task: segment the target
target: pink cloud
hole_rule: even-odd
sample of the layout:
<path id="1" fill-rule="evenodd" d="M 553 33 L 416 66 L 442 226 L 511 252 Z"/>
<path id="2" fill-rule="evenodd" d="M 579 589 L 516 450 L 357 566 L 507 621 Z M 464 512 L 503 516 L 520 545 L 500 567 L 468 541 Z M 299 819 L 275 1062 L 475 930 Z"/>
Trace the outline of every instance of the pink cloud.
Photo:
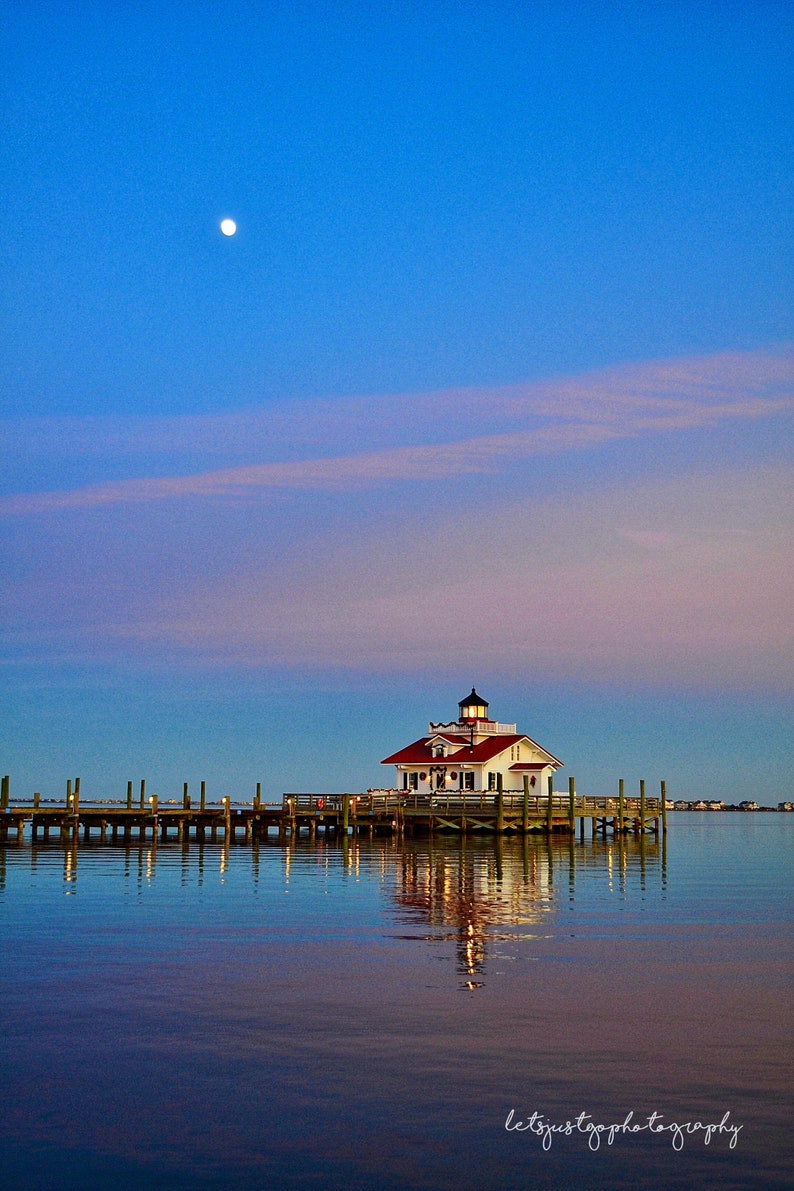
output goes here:
<path id="1" fill-rule="evenodd" d="M 265 440 L 261 413 L 249 417 L 257 460 L 159 477 L 121 479 L 64 491 L 13 495 L 0 502 L 5 533 L 4 620 L 7 657 L 122 657 L 152 664 L 317 667 L 411 670 L 462 665 L 523 677 L 546 673 L 616 681 L 637 678 L 785 686 L 794 670 L 789 609 L 794 604 L 793 473 L 789 468 L 733 468 L 690 477 L 678 466 L 675 480 L 649 476 L 628 486 L 618 474 L 561 464 L 566 480 L 554 490 L 529 483 L 521 461 L 590 451 L 603 443 L 647 437 L 664 453 L 663 436 L 721 424 L 740 428 L 791 408 L 793 361 L 784 354 L 758 354 L 628 367 L 552 384 L 408 397 L 354 433 L 359 406 L 345 401 L 337 420 L 329 405 L 295 407 L 277 431 L 287 437 L 289 423 L 301 429 L 300 458 L 286 458 L 284 441 Z M 241 448 L 245 418 L 209 419 L 219 444 L 230 425 L 231 455 Z M 208 426 L 193 418 L 187 428 L 171 421 L 166 438 L 194 446 Z M 474 475 L 494 477 L 459 514 Z M 77 511 L 82 517 L 21 516 Z"/>
<path id="2" fill-rule="evenodd" d="M 440 482 L 468 475 L 487 474 L 538 455 L 581 451 L 612 440 L 695 429 L 725 422 L 769 417 L 794 409 L 794 356 L 787 350 L 775 353 L 726 354 L 697 359 L 627 366 L 568 380 L 498 389 L 456 390 L 363 403 L 361 399 L 292 406 L 289 410 L 205 419 L 169 419 L 162 426 L 150 418 L 140 425 L 141 449 L 195 450 L 198 442 L 216 451 L 240 452 L 244 441 L 263 453 L 281 450 L 291 434 L 304 444 L 304 458 L 258 462 L 191 473 L 104 482 L 70 490 L 9 495 L 0 499 L 0 515 L 22 515 L 191 498 L 250 499 L 269 489 L 345 491 L 413 480 Z M 316 454 L 311 445 L 355 441 L 363 446 L 390 433 L 399 440 L 408 425 L 418 440 L 443 436 L 444 441 L 384 444 L 380 449 Z M 116 422 L 104 429 L 94 421 L 86 430 L 87 441 L 115 443 L 118 450 L 134 450 L 135 435 L 128 425 L 122 434 Z M 72 424 L 72 440 L 81 436 Z M 386 413 L 386 427 L 376 423 Z"/>
<path id="3" fill-rule="evenodd" d="M 467 514 L 465 529 L 453 514 L 415 515 L 405 522 L 335 525 L 333 540 L 325 543 L 321 527 L 296 527 L 296 549 L 277 557 L 266 551 L 240 557 L 232 568 L 208 560 L 204 568 L 178 578 L 179 554 L 151 566 L 143 583 L 136 565 L 122 578 L 100 557 L 69 585 L 59 582 L 18 600 L 21 630 L 32 643 L 52 632 L 60 648 L 147 656 L 171 664 L 178 659 L 214 665 L 356 668 L 407 672 L 455 663 L 520 676 L 524 682 L 545 674 L 601 681 L 787 686 L 794 670 L 790 609 L 794 601 L 794 539 L 791 496 L 794 471 L 768 469 L 638 483 L 632 487 L 532 503 L 507 495 L 488 509 Z"/>

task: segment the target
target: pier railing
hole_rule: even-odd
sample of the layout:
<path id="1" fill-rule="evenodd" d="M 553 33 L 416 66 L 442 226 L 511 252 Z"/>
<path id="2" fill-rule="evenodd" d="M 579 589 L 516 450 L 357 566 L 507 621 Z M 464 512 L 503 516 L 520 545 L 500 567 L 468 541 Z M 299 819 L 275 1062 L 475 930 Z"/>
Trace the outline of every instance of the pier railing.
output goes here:
<path id="1" fill-rule="evenodd" d="M 287 814 L 342 813 L 346 798 L 351 817 L 361 813 L 387 813 L 395 810 L 403 804 L 398 790 L 372 790 L 361 794 L 345 794 L 285 793 L 283 797 L 283 809 Z"/>
<path id="2" fill-rule="evenodd" d="M 406 810 L 473 811 L 493 811 L 498 805 L 499 794 L 495 791 L 469 792 L 455 792 L 428 794 L 402 794 L 401 805 Z M 549 795 L 531 793 L 526 799 L 523 791 L 509 790 L 502 793 L 502 804 L 505 811 L 523 811 L 525 803 L 531 815 L 543 816 L 548 813 Z M 620 800 L 617 796 L 604 797 L 576 795 L 574 801 L 575 813 L 579 815 L 599 817 L 620 814 Z M 567 814 L 570 808 L 570 797 L 568 793 L 554 792 L 551 800 L 553 814 Z M 657 797 L 645 797 L 645 809 L 647 814 L 660 812 L 661 800 Z M 640 808 L 640 798 L 627 796 L 623 801 L 624 814 Z"/>
<path id="3" fill-rule="evenodd" d="M 351 813 L 387 811 L 400 807 L 405 810 L 488 811 L 496 808 L 499 796 L 497 791 L 459 791 L 422 794 L 391 789 L 355 794 L 327 793 L 284 793 L 281 802 L 227 800 L 233 809 L 255 808 L 296 813 L 319 812 L 340 812 L 347 797 Z M 166 799 L 154 795 L 142 802 L 138 799 L 78 797 L 80 812 L 124 809 L 150 811 L 153 802 L 160 813 L 181 809 L 199 810 L 196 799 L 187 808 L 181 799 Z M 575 795 L 576 815 L 601 816 L 619 813 L 620 801 L 617 796 Z M 14 799 L 14 808 L 21 810 L 69 810 L 78 801 L 74 798 L 27 796 Z M 501 793 L 504 810 L 524 810 L 525 796 L 522 790 L 508 790 Z M 549 795 L 531 793 L 525 802 L 531 814 L 547 814 Z M 570 802 L 568 793 L 553 792 L 552 808 L 555 813 L 568 813 Z M 661 798 L 647 795 L 644 808 L 649 815 L 660 810 Z M 209 810 L 223 810 L 227 797 L 204 800 L 202 806 Z M 626 796 L 623 801 L 624 813 L 640 808 L 640 798 Z"/>
<path id="4" fill-rule="evenodd" d="M 287 814 L 327 812 L 339 812 L 342 806 L 343 794 L 320 794 L 291 792 L 283 794 L 282 805 L 283 812 Z"/>

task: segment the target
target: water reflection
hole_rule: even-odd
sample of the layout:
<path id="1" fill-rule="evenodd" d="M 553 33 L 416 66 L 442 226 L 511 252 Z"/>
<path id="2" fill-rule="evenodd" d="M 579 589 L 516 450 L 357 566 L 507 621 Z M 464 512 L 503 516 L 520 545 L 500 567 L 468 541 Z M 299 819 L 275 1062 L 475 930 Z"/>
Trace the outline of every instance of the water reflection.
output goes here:
<path id="1" fill-rule="evenodd" d="M 539 925 L 552 909 L 553 849 L 533 847 L 527 842 L 519 850 L 504 846 L 500 839 L 490 848 L 462 846 L 457 850 L 433 846 L 404 852 L 400 859 L 394 896 L 396 904 L 403 910 L 406 923 L 449 931 L 455 938 L 458 970 L 469 988 L 479 987 L 486 963 L 488 937 L 495 927 L 506 925 Z"/>
<path id="2" fill-rule="evenodd" d="M 122 870 L 126 882 L 141 897 L 154 890 L 160 874 L 163 895 L 171 896 L 171 887 L 206 889 L 208 897 L 233 879 L 236 889 L 245 886 L 314 894 L 319 880 L 324 894 L 333 891 L 341 895 L 348 880 L 376 887 L 401 931 L 399 938 L 453 944 L 457 974 L 466 989 L 482 987 L 491 951 L 507 940 L 539 938 L 558 930 L 561 911 L 602 902 L 605 913 L 614 914 L 622 897 L 654 887 L 663 891 L 667 883 L 665 837 L 625 836 L 577 840 L 571 837 L 437 837 L 403 840 L 391 836 L 363 839 L 351 836 L 315 840 L 264 841 L 251 845 L 219 843 L 142 841 L 123 845 L 30 845 L 14 852 L 19 861 L 27 851 L 34 872 L 40 862 L 51 869 L 61 855 L 63 894 L 74 896 L 80 892 L 80 872 L 83 865 L 94 886 Z M 0 890 L 6 885 L 5 850 L 0 848 Z"/>
<path id="3" fill-rule="evenodd" d="M 433 928 L 433 937 L 439 937 L 439 931 L 455 938 L 458 971 L 466 988 L 482 987 L 489 945 L 517 936 L 506 928 L 520 928 L 521 939 L 536 938 L 548 932 L 561 901 L 575 902 L 577 879 L 584 880 L 586 874 L 600 876 L 607 891 L 624 892 L 630 871 L 637 871 L 643 890 L 650 867 L 665 882 L 664 846 L 643 838 L 596 841 L 591 844 L 528 837 L 509 841 L 499 838 L 488 844 L 463 840 L 457 849 L 435 843 L 403 848 L 398 860 L 394 899 L 406 924 Z"/>

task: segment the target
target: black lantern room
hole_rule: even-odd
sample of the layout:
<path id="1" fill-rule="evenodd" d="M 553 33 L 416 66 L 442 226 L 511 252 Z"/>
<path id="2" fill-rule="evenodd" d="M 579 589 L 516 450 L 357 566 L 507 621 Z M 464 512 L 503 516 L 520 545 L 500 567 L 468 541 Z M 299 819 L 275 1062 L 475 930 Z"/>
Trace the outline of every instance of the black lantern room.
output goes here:
<path id="1" fill-rule="evenodd" d="M 488 703 L 478 695 L 474 688 L 472 688 L 470 695 L 459 703 L 459 718 L 460 722 L 468 722 L 476 720 L 486 720 L 489 718 L 488 713 Z"/>

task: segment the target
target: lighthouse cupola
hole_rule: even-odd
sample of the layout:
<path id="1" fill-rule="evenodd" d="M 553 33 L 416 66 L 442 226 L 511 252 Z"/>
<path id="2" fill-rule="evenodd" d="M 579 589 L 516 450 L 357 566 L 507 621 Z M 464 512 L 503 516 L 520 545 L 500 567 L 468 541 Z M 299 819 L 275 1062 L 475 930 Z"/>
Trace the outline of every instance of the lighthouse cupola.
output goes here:
<path id="1" fill-rule="evenodd" d="M 489 704 L 477 694 L 476 690 L 472 688 L 470 695 L 459 703 L 459 722 L 464 723 L 471 723 L 478 720 L 489 720 L 488 712 Z"/>

